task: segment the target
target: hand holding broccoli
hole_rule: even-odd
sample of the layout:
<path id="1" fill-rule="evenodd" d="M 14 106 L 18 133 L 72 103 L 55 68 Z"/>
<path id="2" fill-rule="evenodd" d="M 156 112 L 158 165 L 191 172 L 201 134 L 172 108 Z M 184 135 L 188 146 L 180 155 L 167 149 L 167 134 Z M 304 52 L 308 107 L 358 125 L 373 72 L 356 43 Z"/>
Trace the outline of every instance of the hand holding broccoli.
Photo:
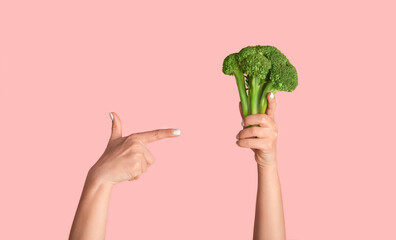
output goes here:
<path id="1" fill-rule="evenodd" d="M 271 93 L 266 96 L 268 101 L 268 106 L 266 109 L 266 114 L 259 114 L 249 115 L 245 117 L 243 121 L 244 129 L 239 132 L 237 136 L 238 141 L 236 142 L 238 146 L 246 148 L 251 148 L 255 154 L 255 159 L 259 167 L 274 166 L 276 167 L 276 147 L 278 132 L 278 126 L 274 120 L 276 107 L 276 100 L 274 94 Z M 243 113 L 241 110 L 241 115 L 243 118 Z"/>
<path id="2" fill-rule="evenodd" d="M 242 49 L 237 53 L 233 53 L 229 55 L 224 59 L 222 71 L 227 75 L 234 75 L 236 80 L 237 85 L 240 98 L 240 108 L 241 114 L 244 119 L 244 128 L 237 136 L 237 143 L 240 147 L 251 148 L 255 153 L 255 159 L 260 167 L 269 165 L 276 166 L 276 146 L 278 127 L 274 120 L 276 103 L 274 94 L 278 91 L 284 91 L 291 92 L 295 90 L 298 84 L 298 80 L 296 68 L 292 65 L 283 53 L 273 46 L 249 46 Z"/>

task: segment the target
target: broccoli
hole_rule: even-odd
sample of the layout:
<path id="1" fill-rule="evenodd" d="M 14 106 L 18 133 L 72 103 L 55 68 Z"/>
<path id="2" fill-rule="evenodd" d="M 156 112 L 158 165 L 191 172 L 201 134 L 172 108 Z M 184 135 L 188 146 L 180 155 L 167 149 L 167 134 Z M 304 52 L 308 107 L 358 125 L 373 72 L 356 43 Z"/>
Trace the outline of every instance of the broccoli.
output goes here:
<path id="1" fill-rule="evenodd" d="M 264 113 L 266 112 L 267 104 L 267 94 L 270 92 L 275 93 L 278 91 L 284 91 L 291 92 L 296 89 L 298 82 L 297 72 L 295 68 L 284 55 L 276 48 L 272 46 L 258 46 L 249 46 L 242 49 L 237 53 L 233 53 L 227 56 L 224 60 L 222 69 L 224 74 L 229 75 L 234 75 L 236 79 L 238 89 L 241 102 L 243 118 L 244 117 L 251 114 Z"/>

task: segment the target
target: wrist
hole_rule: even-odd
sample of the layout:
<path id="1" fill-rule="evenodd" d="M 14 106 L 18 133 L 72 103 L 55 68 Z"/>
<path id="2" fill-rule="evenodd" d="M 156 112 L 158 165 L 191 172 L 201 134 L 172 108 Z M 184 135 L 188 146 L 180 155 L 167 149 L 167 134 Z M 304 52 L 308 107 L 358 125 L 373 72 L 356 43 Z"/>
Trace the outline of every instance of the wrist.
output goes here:
<path id="1" fill-rule="evenodd" d="M 102 186 L 108 188 L 112 188 L 113 184 L 109 182 L 105 181 L 105 179 L 104 179 L 97 174 L 93 168 L 91 168 L 88 172 L 86 179 L 86 185 L 92 187 L 100 187 Z"/>
<path id="2" fill-rule="evenodd" d="M 277 163 L 275 162 L 271 163 L 265 164 L 257 164 L 258 173 L 261 174 L 265 174 L 271 172 L 277 172 Z"/>
<path id="3" fill-rule="evenodd" d="M 272 168 L 277 167 L 277 163 L 276 154 L 275 152 L 273 153 L 266 153 L 264 154 L 256 153 L 255 158 L 258 168 L 263 168 L 267 169 L 268 168 Z"/>

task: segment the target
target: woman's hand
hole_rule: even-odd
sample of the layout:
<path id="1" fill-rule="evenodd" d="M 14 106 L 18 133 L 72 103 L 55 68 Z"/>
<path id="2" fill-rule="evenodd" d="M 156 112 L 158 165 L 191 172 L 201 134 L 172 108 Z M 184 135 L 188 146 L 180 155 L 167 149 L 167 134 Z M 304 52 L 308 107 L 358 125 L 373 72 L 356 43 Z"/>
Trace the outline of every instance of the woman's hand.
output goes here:
<path id="1" fill-rule="evenodd" d="M 246 148 L 250 148 L 254 151 L 255 155 L 255 159 L 259 167 L 270 166 L 276 166 L 276 147 L 278 132 L 278 126 L 274 120 L 276 105 L 275 95 L 271 93 L 267 95 L 268 102 L 268 106 L 265 114 L 259 114 L 249 115 L 244 118 L 243 122 L 244 129 L 239 132 L 237 136 L 238 141 L 236 142 L 238 146 Z M 257 126 L 250 126 L 255 125 Z"/>
<path id="2" fill-rule="evenodd" d="M 137 179 L 141 174 L 145 172 L 150 165 L 154 163 L 154 157 L 147 148 L 145 144 L 158 140 L 166 138 L 175 137 L 181 133 L 176 129 L 162 129 L 146 132 L 132 134 L 128 136 L 122 137 L 121 120 L 113 111 L 110 115 L 112 122 L 112 132 L 107 146 L 104 152 L 97 162 L 92 166 L 88 173 L 87 177 L 71 229 L 69 238 L 70 240 L 79 239 L 87 239 L 92 240 L 101 239 L 105 239 L 108 210 L 112 188 L 114 184 L 124 181 Z"/>
<path id="3" fill-rule="evenodd" d="M 113 185 L 126 180 L 135 180 L 139 178 L 141 174 L 147 171 L 148 167 L 154 163 L 155 159 L 151 152 L 147 148 L 145 144 L 166 138 L 177 137 L 180 133 L 180 131 L 176 129 L 160 129 L 152 131 L 137 133 L 132 134 L 128 136 L 122 137 L 121 119 L 113 111 L 110 115 L 112 119 L 112 132 L 107 146 L 104 152 L 98 161 L 93 165 L 89 171 L 88 176 L 89 180 L 98 181 L 101 183 L 110 183 Z"/>

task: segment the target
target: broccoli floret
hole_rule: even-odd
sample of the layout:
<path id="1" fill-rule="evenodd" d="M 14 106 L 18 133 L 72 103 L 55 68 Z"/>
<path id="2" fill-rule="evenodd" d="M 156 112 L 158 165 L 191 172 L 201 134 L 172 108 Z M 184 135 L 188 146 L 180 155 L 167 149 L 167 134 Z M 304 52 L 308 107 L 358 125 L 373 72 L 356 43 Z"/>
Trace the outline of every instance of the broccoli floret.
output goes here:
<path id="1" fill-rule="evenodd" d="M 239 93 L 241 100 L 243 116 L 260 113 L 265 113 L 267 106 L 267 94 L 270 92 L 284 91 L 291 92 L 297 87 L 298 83 L 297 72 L 295 68 L 284 55 L 276 48 L 272 46 L 258 46 L 249 46 L 242 49 L 237 53 L 231 54 L 224 59 L 223 66 L 223 73 L 229 75 L 233 75 L 236 77 Z M 247 92 L 246 94 L 245 82 L 247 87 Z"/>
<path id="2" fill-rule="evenodd" d="M 245 79 L 243 73 L 238 64 L 236 58 L 237 54 L 235 53 L 231 54 L 225 58 L 223 63 L 223 67 L 222 69 L 224 74 L 229 75 L 233 75 L 235 76 L 238 89 L 241 102 L 243 115 L 246 116 L 248 113 L 248 102 L 245 84 Z"/>

